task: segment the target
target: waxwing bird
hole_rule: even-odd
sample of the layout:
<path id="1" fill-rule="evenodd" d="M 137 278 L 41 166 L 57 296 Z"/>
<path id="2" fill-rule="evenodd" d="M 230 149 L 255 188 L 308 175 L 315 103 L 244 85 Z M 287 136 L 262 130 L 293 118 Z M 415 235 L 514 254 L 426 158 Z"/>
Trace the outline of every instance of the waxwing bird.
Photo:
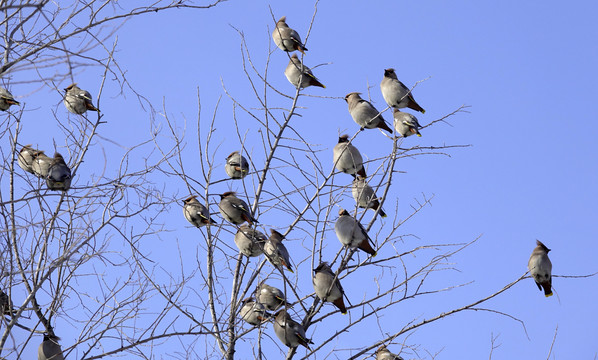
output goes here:
<path id="1" fill-rule="evenodd" d="M 401 136 L 406 137 L 416 134 L 419 138 L 422 136 L 419 131 L 420 125 L 416 117 L 410 113 L 402 112 L 398 109 L 394 109 L 393 113 L 394 123 L 394 128 Z"/>
<path id="2" fill-rule="evenodd" d="M 46 180 L 47 185 L 50 190 L 59 190 L 66 191 L 70 189 L 71 181 L 71 170 L 65 162 L 61 154 L 55 153 L 53 160 L 52 160 L 48 169 L 48 174 Z"/>
<path id="3" fill-rule="evenodd" d="M 345 210 L 341 208 L 339 212 L 339 217 L 335 224 L 335 232 L 342 245 L 352 248 L 358 248 L 371 255 L 376 256 L 377 252 L 375 251 L 370 243 L 371 239 L 364 228 L 359 221 L 352 216 Z"/>
<path id="4" fill-rule="evenodd" d="M 33 160 L 31 164 L 31 168 L 34 174 L 42 179 L 46 179 L 48 175 L 49 169 L 53 161 L 53 159 L 45 155 L 44 151 L 38 150 L 33 156 Z"/>
<path id="5" fill-rule="evenodd" d="M 233 179 L 241 179 L 245 177 L 248 173 L 249 169 L 249 164 L 246 158 L 241 155 L 238 151 L 233 151 L 226 159 L 225 170 L 228 176 Z"/>
<path id="6" fill-rule="evenodd" d="M 403 358 L 390 352 L 383 344 L 382 346 L 380 346 L 376 352 L 376 360 L 403 360 Z"/>
<path id="7" fill-rule="evenodd" d="M 38 349 L 38 360 L 65 360 L 63 355 L 62 350 L 58 342 L 59 338 L 53 334 L 44 334 L 43 342 L 40 345 Z"/>
<path id="8" fill-rule="evenodd" d="M 345 95 L 345 100 L 348 104 L 349 112 L 353 119 L 360 127 L 369 129 L 380 128 L 392 134 L 392 130 L 379 112 L 370 102 L 361 98 L 359 92 L 353 92 Z"/>
<path id="9" fill-rule="evenodd" d="M 282 50 L 287 52 L 291 52 L 297 50 L 304 54 L 308 49 L 304 46 L 298 33 L 293 29 L 289 27 L 286 23 L 286 16 L 282 16 L 278 21 L 272 35 L 274 41 L 278 48 Z"/>
<path id="10" fill-rule="evenodd" d="M 255 295 L 256 301 L 260 303 L 265 306 L 269 311 L 274 311 L 278 309 L 286 303 L 286 299 L 284 293 L 279 289 L 268 285 L 263 282 L 256 287 Z"/>
<path id="11" fill-rule="evenodd" d="M 239 225 L 245 222 L 248 222 L 250 226 L 258 222 L 252 215 L 248 206 L 244 201 L 236 197 L 236 192 L 226 192 L 221 195 L 221 200 L 219 204 L 219 209 L 224 219 L 236 225 Z"/>
<path id="12" fill-rule="evenodd" d="M 281 309 L 275 314 L 275 318 L 273 326 L 275 333 L 284 345 L 291 347 L 296 347 L 300 344 L 310 350 L 309 344 L 313 344 L 312 340 L 306 338 L 305 330 L 302 325 L 292 319 L 285 309 Z"/>
<path id="13" fill-rule="evenodd" d="M 344 292 L 339 280 L 335 278 L 335 274 L 331 269 L 327 262 L 322 262 L 314 271 L 314 276 L 312 280 L 316 295 L 323 301 L 331 302 L 340 310 L 342 314 L 346 314 L 347 310 L 343 300 Z"/>
<path id="14" fill-rule="evenodd" d="M 268 319 L 272 315 L 268 313 L 263 305 L 255 301 L 251 298 L 247 298 L 242 301 L 243 306 L 242 306 L 240 311 L 240 315 L 242 319 L 250 324 L 254 325 L 258 325 L 262 323 Z"/>
<path id="15" fill-rule="evenodd" d="M 65 88 L 66 93 L 63 101 L 68 111 L 75 114 L 82 115 L 88 110 L 100 112 L 92 103 L 92 98 L 89 92 L 85 90 L 79 88 L 76 83 L 74 83 Z"/>
<path id="16" fill-rule="evenodd" d="M 310 68 L 301 63 L 299 59 L 296 54 L 293 54 L 285 71 L 285 75 L 290 83 L 296 87 L 298 86 L 302 89 L 311 86 L 325 87 L 313 74 Z"/>
<path id="17" fill-rule="evenodd" d="M 9 109 L 11 105 L 19 105 L 20 103 L 14 99 L 13 95 L 10 92 L 4 88 L 0 87 L 0 110 L 5 111 Z"/>
<path id="18" fill-rule="evenodd" d="M 11 315 L 15 313 L 15 310 L 11 307 L 10 302 L 11 304 L 9 297 L 4 291 L 0 290 L 0 316 L 5 315 Z"/>
<path id="19" fill-rule="evenodd" d="M 193 195 L 184 200 L 183 201 L 183 212 L 186 219 L 192 224 L 196 227 L 199 228 L 208 224 L 214 224 L 217 222 L 210 217 L 209 210 L 202 204 L 197 200 L 197 196 Z"/>
<path id="20" fill-rule="evenodd" d="M 19 166 L 25 171 L 34 174 L 32 167 L 33 160 L 38 150 L 32 148 L 31 144 L 24 146 L 20 151 L 17 158 Z"/>
<path id="21" fill-rule="evenodd" d="M 365 170 L 363 166 L 363 159 L 358 149 L 349 143 L 349 135 L 343 135 L 339 137 L 338 143 L 333 147 L 333 159 L 336 169 L 342 172 L 356 177 L 356 174 L 366 177 Z"/>
<path id="22" fill-rule="evenodd" d="M 259 231 L 252 228 L 246 225 L 242 225 L 238 230 L 234 238 L 234 241 L 241 253 L 249 257 L 253 257 L 261 255 L 263 251 L 267 238 L 264 234 Z"/>
<path id="23" fill-rule="evenodd" d="M 278 268 L 282 266 L 293 272 L 288 251 L 282 242 L 284 238 L 282 234 L 275 230 L 271 228 L 271 235 L 266 242 L 264 246 L 264 252 L 269 261 L 276 267 Z"/>
<path id="24" fill-rule="evenodd" d="M 365 177 L 359 176 L 359 175 L 352 181 L 352 195 L 356 202 L 359 208 L 372 209 L 375 211 L 380 208 L 380 204 L 379 200 L 374 192 L 373 188 L 367 184 Z M 387 217 L 387 215 L 381 208 L 379 213 L 382 218 Z"/>
<path id="25" fill-rule="evenodd" d="M 528 268 L 532 277 L 534 278 L 536 284 L 540 290 L 544 289 L 545 296 L 549 297 L 553 295 L 551 288 L 552 288 L 552 277 L 551 279 L 552 264 L 548 256 L 549 249 L 543 243 L 536 239 L 537 246 L 533 251 L 528 262 Z"/>
<path id="26" fill-rule="evenodd" d="M 401 82 L 398 79 L 394 69 L 390 68 L 385 70 L 383 79 L 380 85 L 383 97 L 388 105 L 394 108 L 403 108 L 407 107 L 411 109 L 425 113 L 425 111 L 414 99 L 409 89 Z"/>

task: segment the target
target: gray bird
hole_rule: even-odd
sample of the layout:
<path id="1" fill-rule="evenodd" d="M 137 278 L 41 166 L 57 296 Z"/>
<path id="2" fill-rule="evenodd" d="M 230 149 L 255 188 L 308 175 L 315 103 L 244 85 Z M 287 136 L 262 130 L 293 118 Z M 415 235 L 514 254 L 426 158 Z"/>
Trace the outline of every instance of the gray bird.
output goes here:
<path id="1" fill-rule="evenodd" d="M 268 285 L 263 282 L 256 287 L 255 295 L 256 301 L 262 304 L 269 310 L 273 311 L 277 310 L 282 306 L 286 304 L 286 299 L 284 293 L 279 289 Z"/>
<path id="2" fill-rule="evenodd" d="M 310 68 L 303 64 L 302 64 L 296 54 L 293 54 L 285 71 L 285 75 L 290 83 L 296 87 L 298 86 L 303 89 L 309 86 L 316 86 L 320 87 L 325 88 L 325 87 L 313 74 Z"/>
<path id="3" fill-rule="evenodd" d="M 339 137 L 338 143 L 333 147 L 333 159 L 336 169 L 342 172 L 356 177 L 357 174 L 366 178 L 366 173 L 363 164 L 362 156 L 357 148 L 350 143 L 349 142 L 349 136 L 345 134 Z"/>
<path id="4" fill-rule="evenodd" d="M 20 103 L 14 99 L 13 95 L 10 92 L 4 88 L 0 87 L 0 110 L 5 111 L 9 109 L 11 105 L 19 105 Z"/>
<path id="5" fill-rule="evenodd" d="M 241 179 L 245 177 L 248 173 L 249 169 L 249 164 L 246 158 L 241 155 L 238 151 L 233 151 L 226 159 L 225 170 L 228 176 L 233 179 Z"/>
<path id="6" fill-rule="evenodd" d="M 253 257 L 258 256 L 262 254 L 267 237 L 261 232 L 246 225 L 242 225 L 238 230 L 239 231 L 235 234 L 234 241 L 241 253 L 249 257 Z"/>
<path id="7" fill-rule="evenodd" d="M 314 269 L 314 276 L 312 280 L 316 295 L 324 302 L 331 302 L 340 310 L 342 314 L 346 314 L 347 310 L 343 300 L 344 292 L 339 280 L 335 278 L 335 274 L 331 269 L 327 262 L 322 262 L 318 267 Z"/>
<path id="8" fill-rule="evenodd" d="M 551 279 L 552 264 L 548 256 L 549 249 L 543 243 L 536 239 L 537 246 L 533 251 L 528 262 L 528 268 L 538 287 L 541 291 L 543 289 L 546 297 L 549 297 L 553 295 L 551 288 L 552 288 L 552 277 Z"/>
<path id="9" fill-rule="evenodd" d="M 40 345 L 38 349 L 38 360 L 64 360 L 64 358 L 61 347 L 58 343 L 59 338 L 52 334 L 44 334 L 43 342 Z"/>
<path id="10" fill-rule="evenodd" d="M 0 290 L 0 316 L 5 315 L 11 315 L 15 313 L 16 312 L 13 307 L 10 306 L 11 302 L 9 297 L 4 291 Z"/>
<path id="11" fill-rule="evenodd" d="M 370 243 L 371 239 L 364 228 L 359 221 L 352 216 L 345 210 L 341 208 L 339 212 L 339 217 L 335 224 L 335 232 L 342 245 L 351 247 L 352 248 L 358 248 L 371 255 L 376 257 L 377 253 Z"/>
<path id="12" fill-rule="evenodd" d="M 282 234 L 275 230 L 271 228 L 271 235 L 266 242 L 264 246 L 264 252 L 267 258 L 275 267 L 279 267 L 283 266 L 293 273 L 294 272 L 291 265 L 289 254 L 286 248 L 282 242 L 284 238 Z"/>
<path id="13" fill-rule="evenodd" d="M 401 82 L 398 79 L 394 69 L 390 68 L 385 70 L 383 79 L 380 85 L 383 97 L 388 105 L 394 108 L 403 108 L 407 107 L 411 109 L 425 113 L 425 111 L 414 99 L 409 89 Z"/>
<path id="14" fill-rule="evenodd" d="M 410 113 L 402 112 L 398 109 L 394 109 L 393 113 L 394 123 L 394 127 L 396 131 L 404 137 L 407 137 L 415 134 L 419 137 L 423 136 L 419 132 L 420 125 L 416 117 Z"/>
<path id="15" fill-rule="evenodd" d="M 352 182 L 352 195 L 356 202 L 359 208 L 372 209 L 375 211 L 380 207 L 380 203 L 378 198 L 374 192 L 373 188 L 366 182 L 366 178 L 358 175 Z M 386 217 L 387 215 L 381 208 L 379 213 L 382 218 Z"/>
<path id="16" fill-rule="evenodd" d="M 53 159 L 45 155 L 44 151 L 40 150 L 33 155 L 33 160 L 31 164 L 31 168 L 34 174 L 40 178 L 46 179 L 48 175 L 49 169 L 53 161 Z"/>
<path id="17" fill-rule="evenodd" d="M 240 310 L 240 315 L 242 319 L 250 324 L 254 325 L 258 325 L 262 323 L 268 319 L 272 315 L 268 313 L 263 305 L 257 302 L 252 298 L 247 298 L 242 301 L 243 305 Z"/>
<path id="18" fill-rule="evenodd" d="M 390 352 L 383 344 L 382 346 L 380 346 L 376 352 L 376 360 L 403 360 L 403 358 Z"/>
<path id="19" fill-rule="evenodd" d="M 20 151 L 17 158 L 19 166 L 25 171 L 34 174 L 32 167 L 33 160 L 38 150 L 32 148 L 31 144 L 24 146 Z"/>
<path id="20" fill-rule="evenodd" d="M 84 114 L 88 110 L 100 112 L 92 103 L 92 99 L 91 94 L 87 91 L 79 88 L 76 83 L 74 83 L 65 88 L 66 93 L 63 101 L 68 111 L 75 114 Z"/>
<path id="21" fill-rule="evenodd" d="M 348 104 L 349 112 L 353 119 L 360 127 L 369 129 L 380 128 L 392 134 L 392 130 L 379 112 L 370 102 L 361 98 L 359 92 L 353 92 L 345 95 L 345 100 Z"/>
<path id="22" fill-rule="evenodd" d="M 51 163 L 48 169 L 48 174 L 46 178 L 47 187 L 51 190 L 59 190 L 66 191 L 70 189 L 71 181 L 71 170 L 65 162 L 61 154 L 55 152 L 54 158 Z"/>
<path id="23" fill-rule="evenodd" d="M 210 217 L 209 210 L 195 198 L 198 196 L 193 195 L 184 200 L 183 201 L 183 212 L 185 217 L 190 223 L 199 228 L 208 224 L 214 224 L 217 222 Z"/>
<path id="24" fill-rule="evenodd" d="M 236 193 L 231 191 L 232 192 L 226 192 L 221 195 L 221 200 L 219 204 L 219 209 L 224 219 L 236 225 L 239 225 L 245 222 L 249 222 L 249 226 L 259 222 L 252 216 L 250 209 L 246 203 L 242 200 L 236 197 Z"/>
<path id="25" fill-rule="evenodd" d="M 282 16 L 278 21 L 272 35 L 274 41 L 278 48 L 282 50 L 287 52 L 291 52 L 297 50 L 304 54 L 308 49 L 304 46 L 298 33 L 293 29 L 289 27 L 286 23 L 286 16 Z"/>
<path id="26" fill-rule="evenodd" d="M 292 319 L 285 309 L 281 309 L 275 314 L 275 318 L 273 326 L 275 333 L 283 344 L 289 347 L 296 347 L 301 345 L 310 350 L 309 344 L 313 344 L 312 340 L 307 338 L 306 337 L 305 331 L 302 325 Z"/>

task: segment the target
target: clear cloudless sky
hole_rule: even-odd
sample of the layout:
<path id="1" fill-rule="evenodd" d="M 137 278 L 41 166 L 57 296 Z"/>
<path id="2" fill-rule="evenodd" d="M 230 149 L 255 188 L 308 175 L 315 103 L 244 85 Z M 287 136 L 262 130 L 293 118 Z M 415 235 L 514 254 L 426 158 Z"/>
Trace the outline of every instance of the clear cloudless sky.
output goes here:
<path id="1" fill-rule="evenodd" d="M 519 1 L 334 1 L 321 1 L 307 42 L 308 52 L 304 59 L 313 72 L 328 88 L 308 88 L 304 93 L 333 97 L 325 99 L 301 97 L 299 105 L 306 107 L 291 125 L 322 150 L 321 161 L 331 161 L 331 152 L 340 132 L 354 134 L 357 129 L 348 112 L 343 96 L 355 90 L 367 94 L 368 83 L 373 104 L 380 109 L 386 106 L 378 88 L 385 68 L 394 67 L 400 80 L 410 87 L 424 78 L 414 91 L 415 98 L 427 111 L 417 117 L 423 126 L 466 104 L 470 109 L 422 131 L 423 138 L 409 137 L 404 144 L 418 143 L 424 146 L 473 145 L 448 151 L 450 156 L 431 156 L 401 159 L 388 209 L 398 200 L 398 211 L 407 214 L 418 198 L 434 196 L 432 204 L 402 226 L 399 233 L 415 235 L 403 246 L 466 243 L 480 236 L 480 240 L 453 258 L 450 265 L 460 271 L 447 271 L 431 279 L 435 287 L 472 283 L 439 295 L 418 298 L 401 304 L 380 321 L 380 328 L 351 328 L 351 340 L 359 330 L 363 343 L 336 343 L 337 348 L 358 348 L 379 340 L 381 332 L 394 333 L 415 318 L 422 320 L 489 295 L 523 274 L 537 238 L 550 247 L 554 275 L 582 275 L 598 271 L 597 211 L 598 183 L 597 29 L 595 2 Z M 241 103 L 258 108 L 242 68 L 241 39 L 235 28 L 242 31 L 256 67 L 263 72 L 269 49 L 275 47 L 270 35 L 276 19 L 286 14 L 288 23 L 305 39 L 314 9 L 313 1 L 276 2 L 231 0 L 209 10 L 161 12 L 131 19 L 119 30 L 116 59 L 131 85 L 161 111 L 164 102 L 168 116 L 183 129 L 187 118 L 185 163 L 199 177 L 195 122 L 199 90 L 204 131 L 218 101 L 222 97 L 216 117 L 217 160 L 224 159 L 238 144 L 236 133 L 231 133 L 233 109 L 222 85 Z M 493 359 L 546 359 L 558 326 L 551 359 L 592 359 L 598 355 L 598 310 L 595 299 L 598 292 L 598 278 L 566 279 L 556 277 L 553 281 L 556 296 L 546 299 L 529 278 L 482 306 L 522 319 L 528 334 L 518 322 L 491 312 L 463 312 L 423 327 L 396 341 L 420 345 L 419 351 L 402 353 L 404 358 L 477 359 L 489 357 L 492 337 L 496 337 Z M 114 154 L 146 137 L 153 125 L 129 89 L 122 97 L 116 84 L 108 81 L 99 104 L 109 122 L 100 129 L 107 141 L 93 151 L 106 151 L 108 168 L 118 160 Z M 173 206 L 166 223 L 177 230 L 147 241 L 146 250 L 165 263 L 179 252 L 165 250 L 162 260 L 157 254 L 171 243 L 178 242 L 195 250 L 199 234 L 182 218 L 180 208 Z M 356 144 L 367 158 L 379 157 L 390 149 L 390 141 L 374 130 L 358 137 Z M 289 58 L 278 49 L 272 54 L 268 75 L 274 86 L 294 94 L 283 73 Z M 96 97 L 102 70 L 91 68 L 76 75 L 76 81 Z M 263 157 L 253 121 L 239 112 L 240 125 L 252 141 L 246 148 Z M 327 334 L 348 321 L 337 314 L 307 332 L 318 345 L 319 330 L 328 327 Z M 33 103 L 45 95 L 60 115 L 65 111 L 56 92 L 43 90 L 18 100 Z M 169 193 L 182 198 L 189 196 L 183 182 L 175 179 L 166 186 Z M 311 292 L 308 261 L 298 274 L 305 277 L 305 293 Z M 290 101 L 273 95 L 272 106 L 289 107 Z M 24 135 L 39 138 L 38 130 L 25 124 Z M 291 243 L 301 244 L 303 234 L 289 234 Z M 36 116 L 50 118 L 51 112 L 40 106 Z M 348 283 L 344 285 L 349 295 L 361 297 Z M 217 190 L 238 189 L 239 185 L 227 183 Z M 272 348 L 271 359 L 279 358 L 274 346 L 266 345 Z M 267 223 L 275 223 L 277 218 L 267 215 Z M 269 325 L 265 331 L 277 341 Z M 399 351 L 400 345 L 390 345 L 390 350 Z M 173 353 L 179 344 L 170 341 Z M 215 171 L 225 177 L 222 166 Z"/>

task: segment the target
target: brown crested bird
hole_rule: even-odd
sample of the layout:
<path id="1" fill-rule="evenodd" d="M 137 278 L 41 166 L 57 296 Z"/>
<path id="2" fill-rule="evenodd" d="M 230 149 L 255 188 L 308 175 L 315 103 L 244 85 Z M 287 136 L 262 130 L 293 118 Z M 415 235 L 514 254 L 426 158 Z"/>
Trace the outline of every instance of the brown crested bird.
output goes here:
<path id="1" fill-rule="evenodd" d="M 311 86 L 315 86 L 325 88 L 325 87 L 313 74 L 310 68 L 303 64 L 301 62 L 295 53 L 293 54 L 285 71 L 285 75 L 290 83 L 297 87 L 302 89 Z"/>
<path id="2" fill-rule="evenodd" d="M 371 239 L 364 228 L 359 221 L 349 214 L 346 210 L 341 208 L 339 212 L 339 217 L 335 224 L 335 232 L 342 245 L 352 248 L 357 248 L 373 256 L 378 255 L 370 243 Z"/>
<path id="3" fill-rule="evenodd" d="M 361 176 L 366 177 L 366 173 L 363 164 L 363 159 L 358 149 L 349 142 L 349 136 L 345 134 L 339 137 L 338 142 L 333 149 L 333 159 L 336 169 L 342 172 L 356 177 L 356 174 Z"/>
<path id="4" fill-rule="evenodd" d="M 13 105 L 20 105 L 20 103 L 14 99 L 13 95 L 7 90 L 4 88 L 0 87 L 0 110 L 5 111 L 6 111 Z"/>
<path id="5" fill-rule="evenodd" d="M 403 358 L 397 355 L 392 353 L 383 345 L 377 349 L 376 354 L 376 359 L 374 360 L 403 360 Z"/>
<path id="6" fill-rule="evenodd" d="M 53 160 L 53 159 L 47 156 L 42 150 L 37 150 L 33 155 L 33 160 L 31 164 L 31 169 L 35 175 L 42 179 L 46 179 L 48 175 L 49 169 Z"/>
<path id="7" fill-rule="evenodd" d="M 31 144 L 29 144 L 24 146 L 20 151 L 17 158 L 18 164 L 24 171 L 28 172 L 33 174 L 34 172 L 32 168 L 33 160 L 38 150 L 33 148 Z"/>
<path id="8" fill-rule="evenodd" d="M 340 310 L 342 314 L 346 314 L 347 310 L 343 300 L 344 292 L 339 280 L 335 279 L 335 275 L 327 262 L 322 262 L 319 266 L 314 269 L 314 276 L 312 280 L 316 295 L 323 301 L 331 302 Z"/>
<path id="9" fill-rule="evenodd" d="M 72 113 L 80 115 L 84 114 L 88 110 L 100 112 L 100 110 L 93 105 L 92 102 L 91 94 L 87 91 L 79 88 L 75 82 L 64 89 L 66 93 L 63 101 L 68 111 Z"/>
<path id="10" fill-rule="evenodd" d="M 304 46 L 298 33 L 293 29 L 289 27 L 286 23 L 286 16 L 282 16 L 278 21 L 274 30 L 272 34 L 273 39 L 278 48 L 282 50 L 287 52 L 291 52 L 297 50 L 304 54 L 308 49 Z"/>
<path id="11" fill-rule="evenodd" d="M 228 176 L 233 179 L 241 179 L 245 177 L 248 173 L 249 169 L 249 164 L 246 158 L 241 155 L 238 151 L 233 151 L 226 159 L 225 170 Z"/>
<path id="12" fill-rule="evenodd" d="M 221 195 L 220 194 L 221 200 L 219 204 L 219 209 L 224 219 L 236 225 L 239 225 L 245 222 L 249 222 L 249 226 L 259 222 L 252 216 L 250 209 L 246 203 L 242 200 L 236 197 L 236 193 L 231 191 L 230 192 L 226 192 Z"/>
<path id="13" fill-rule="evenodd" d="M 306 337 L 305 330 L 301 324 L 292 319 L 285 309 L 281 309 L 275 314 L 275 318 L 273 326 L 275 333 L 283 344 L 289 347 L 296 347 L 301 345 L 310 350 L 309 344 L 314 344 L 311 340 Z"/>
<path id="14" fill-rule="evenodd" d="M 362 128 L 372 129 L 379 128 L 387 131 L 392 134 L 393 132 L 380 113 L 370 102 L 361 98 L 359 92 L 353 92 L 345 95 L 345 100 L 347 103 L 350 114 L 355 122 Z"/>
<path id="15" fill-rule="evenodd" d="M 46 184 L 50 190 L 57 190 L 66 191 L 70 189 L 72 176 L 71 171 L 61 154 L 55 153 L 53 158 L 48 169 L 48 173 L 46 179 Z"/>
<path id="16" fill-rule="evenodd" d="M 552 268 L 552 264 L 548 256 L 548 252 L 552 251 L 537 239 L 536 241 L 537 246 L 533 251 L 528 262 L 528 268 L 536 284 L 540 290 L 544 289 L 545 296 L 549 297 L 553 295 L 552 288 L 552 278 L 551 274 Z"/>
<path id="17" fill-rule="evenodd" d="M 411 109 L 425 113 L 425 110 L 416 102 L 408 88 L 401 82 L 398 79 L 394 69 L 390 68 L 384 70 L 384 76 L 380 86 L 383 97 L 388 105 L 394 108 L 403 108 L 407 107 Z"/>
<path id="18" fill-rule="evenodd" d="M 235 234 L 234 241 L 241 253 L 249 257 L 253 257 L 261 255 L 264 251 L 264 247 L 267 237 L 261 232 L 246 225 L 239 226 L 238 233 Z"/>
<path id="19" fill-rule="evenodd" d="M 61 348 L 58 342 L 61 339 L 53 334 L 44 334 L 43 340 L 38 349 L 38 360 L 64 360 L 64 356 Z"/>
<path id="20" fill-rule="evenodd" d="M 196 227 L 199 228 L 204 226 L 208 224 L 216 224 L 216 221 L 211 218 L 209 211 L 205 206 L 198 201 L 196 195 L 192 195 L 183 201 L 183 213 L 186 220 Z"/>
<path id="21" fill-rule="evenodd" d="M 256 301 L 262 304 L 269 310 L 273 311 L 278 310 L 282 306 L 286 304 L 286 299 L 284 293 L 279 289 L 275 287 L 266 284 L 263 282 L 256 287 L 255 294 Z"/>
<path id="22" fill-rule="evenodd" d="M 398 109 L 394 109 L 393 113 L 394 123 L 394 127 L 396 131 L 404 137 L 407 137 L 415 134 L 419 137 L 423 136 L 418 132 L 421 127 L 416 117 L 410 113 L 402 112 Z"/>
<path id="23" fill-rule="evenodd" d="M 380 202 L 375 193 L 372 187 L 366 182 L 366 178 L 359 175 L 352 181 L 352 195 L 356 202 L 359 208 L 371 209 L 375 211 L 380 207 Z M 382 218 L 386 217 L 387 215 L 381 208 L 379 213 Z"/>
<path id="24" fill-rule="evenodd" d="M 242 319 L 250 324 L 254 325 L 258 325 L 268 320 L 272 315 L 266 311 L 265 307 L 261 304 L 257 302 L 252 298 L 247 298 L 242 301 L 242 306 L 240 310 L 240 315 Z"/>
<path id="25" fill-rule="evenodd" d="M 271 235 L 266 242 L 264 246 L 264 253 L 269 261 L 277 268 L 284 267 L 289 271 L 293 272 L 289 255 L 288 251 L 282 242 L 284 238 L 282 234 L 275 230 L 271 228 Z"/>

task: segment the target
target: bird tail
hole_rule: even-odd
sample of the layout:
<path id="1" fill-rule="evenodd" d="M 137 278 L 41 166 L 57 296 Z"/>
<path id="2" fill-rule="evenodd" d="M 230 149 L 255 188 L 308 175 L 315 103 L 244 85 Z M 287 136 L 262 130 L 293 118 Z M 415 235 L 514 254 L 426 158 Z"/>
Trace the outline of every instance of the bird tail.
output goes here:
<path id="1" fill-rule="evenodd" d="M 546 282 L 541 284 L 543 288 L 545 293 L 545 297 L 549 297 L 553 295 L 553 293 L 551 289 L 551 284 L 548 282 Z"/>
<path id="2" fill-rule="evenodd" d="M 93 105 L 88 103 L 86 103 L 86 106 L 88 110 L 100 112 L 100 110 Z"/>
<path id="3" fill-rule="evenodd" d="M 421 112 L 423 115 L 425 112 L 425 110 L 415 101 L 411 95 L 409 95 L 409 101 L 407 107 L 413 110 Z"/>
<path id="4" fill-rule="evenodd" d="M 365 170 L 366 169 L 362 166 L 360 170 L 356 173 L 359 175 L 365 178 L 366 177 L 367 177 Z"/>
<path id="5" fill-rule="evenodd" d="M 363 240 L 359 246 L 359 250 L 360 249 L 374 257 L 378 254 L 377 253 L 372 247 L 370 244 L 368 239 L 367 238 Z"/>
<path id="6" fill-rule="evenodd" d="M 343 315 L 347 314 L 347 310 L 342 297 L 340 297 L 334 301 L 333 302 L 334 305 L 340 310 Z"/>
<path id="7" fill-rule="evenodd" d="M 319 87 L 326 88 L 326 86 L 322 84 L 319 80 L 314 77 L 311 82 L 311 85 Z"/>
<path id="8" fill-rule="evenodd" d="M 300 44 L 297 44 L 297 46 L 296 50 L 300 51 L 303 55 L 305 55 L 305 51 L 308 51 L 308 49 L 304 46 Z"/>
<path id="9" fill-rule="evenodd" d="M 391 134 L 394 132 L 382 118 L 378 125 L 378 128 L 382 129 L 389 132 Z"/>

